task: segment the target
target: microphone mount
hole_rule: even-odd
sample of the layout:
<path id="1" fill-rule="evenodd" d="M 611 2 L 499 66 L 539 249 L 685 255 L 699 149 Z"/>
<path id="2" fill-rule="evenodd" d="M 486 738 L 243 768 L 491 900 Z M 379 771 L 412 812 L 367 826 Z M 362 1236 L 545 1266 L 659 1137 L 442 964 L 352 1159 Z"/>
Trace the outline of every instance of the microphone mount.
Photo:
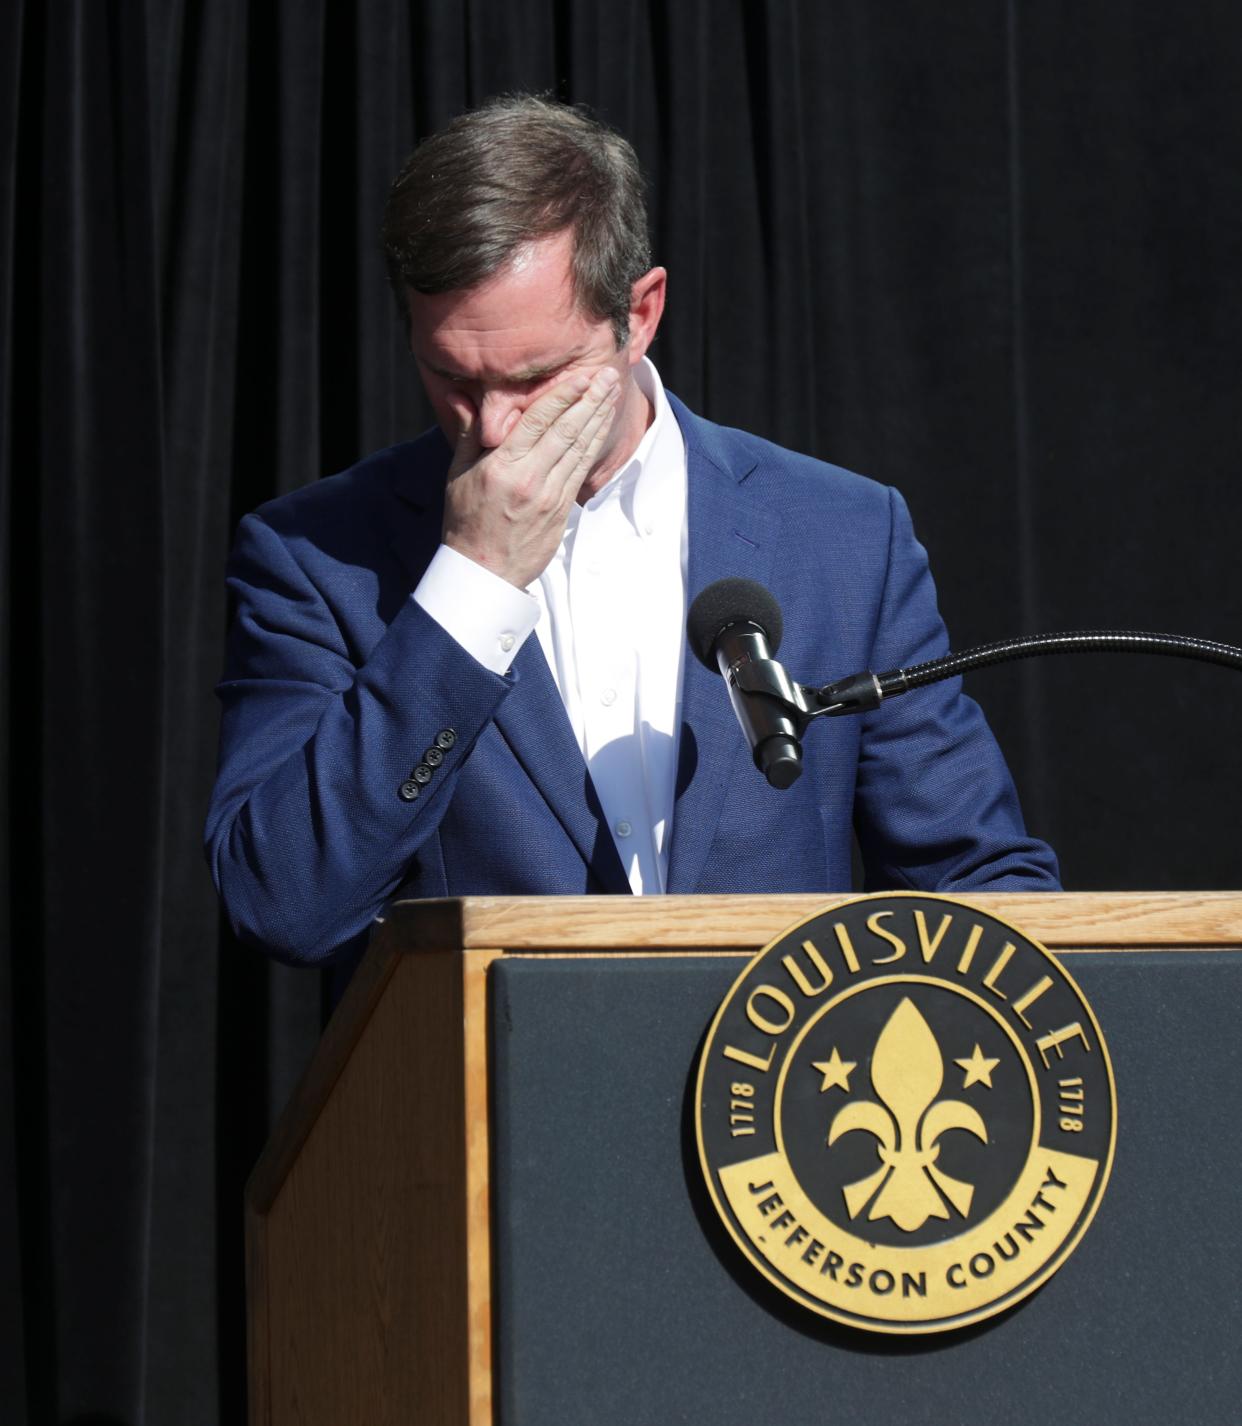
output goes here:
<path id="1" fill-rule="evenodd" d="M 770 655 L 774 652 L 767 629 L 754 621 L 743 619 L 724 628 L 713 643 L 718 668 L 727 686 L 736 715 L 752 747 L 757 766 L 772 786 L 785 790 L 801 775 L 802 766 L 800 739 L 810 713 L 805 690 L 791 680 L 783 666 Z M 763 696 L 761 704 L 750 701 L 753 693 Z"/>
<path id="2" fill-rule="evenodd" d="M 864 671 L 816 688 L 797 685 L 776 665 L 789 691 L 781 690 L 780 679 L 748 673 L 744 665 L 735 670 L 741 688 L 751 689 L 750 678 L 762 677 L 765 684 L 752 688 L 784 702 L 795 721 L 800 719 L 799 736 L 815 717 L 836 717 L 872 711 L 889 698 L 983 667 L 1027 658 L 1076 653 L 1139 653 L 1212 663 L 1242 671 L 1242 648 L 1198 637 L 1141 632 L 1094 630 L 1024 636 L 985 644 L 906 668 L 879 673 Z"/>
<path id="3" fill-rule="evenodd" d="M 1242 648 L 1198 637 L 1139 632 L 1100 630 L 1032 635 L 994 642 L 904 668 L 881 672 L 863 671 L 818 687 L 798 684 L 775 658 L 782 637 L 781 609 L 769 591 L 749 579 L 731 578 L 711 584 L 697 596 L 688 614 L 687 633 L 692 649 L 705 667 L 718 669 L 725 681 L 734 710 L 752 748 L 756 765 L 774 788 L 787 789 L 802 771 L 801 740 L 809 723 L 818 718 L 868 713 L 892 697 L 986 666 L 1026 658 L 1075 653 L 1137 653 L 1209 662 L 1242 671 Z"/>

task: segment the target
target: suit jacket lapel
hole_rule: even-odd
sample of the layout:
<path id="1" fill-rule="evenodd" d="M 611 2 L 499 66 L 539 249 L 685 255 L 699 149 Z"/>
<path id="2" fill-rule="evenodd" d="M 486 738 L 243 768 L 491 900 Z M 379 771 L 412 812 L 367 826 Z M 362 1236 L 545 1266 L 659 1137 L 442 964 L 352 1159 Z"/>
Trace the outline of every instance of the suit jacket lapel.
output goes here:
<path id="1" fill-rule="evenodd" d="M 530 636 L 512 666 L 519 683 L 497 712 L 495 723 L 528 776 L 540 792 L 606 893 L 627 894 L 631 889 L 596 792 L 538 638 Z"/>
<path id="2" fill-rule="evenodd" d="M 782 522 L 780 516 L 761 502 L 745 482 L 758 463 L 749 449 L 720 429 L 691 415 L 679 401 L 669 396 L 686 441 L 688 469 L 688 602 L 720 577 L 741 576 L 767 584 Z M 669 860 L 668 892 L 682 894 L 697 890 L 720 816 L 728 780 L 749 767 L 749 754 L 719 673 L 707 670 L 687 648 L 684 664 L 680 753 Z"/>
<path id="3" fill-rule="evenodd" d="M 538 639 L 532 636 L 524 644 L 512 666 L 518 682 L 495 716 L 495 724 L 525 772 L 558 818 L 573 844 L 606 892 L 624 894 L 631 889 L 562 701 Z M 443 485 L 451 453 L 441 439 L 432 458 L 399 472 L 393 486 L 402 503 L 390 538 L 413 589 L 439 544 L 442 525 Z"/>

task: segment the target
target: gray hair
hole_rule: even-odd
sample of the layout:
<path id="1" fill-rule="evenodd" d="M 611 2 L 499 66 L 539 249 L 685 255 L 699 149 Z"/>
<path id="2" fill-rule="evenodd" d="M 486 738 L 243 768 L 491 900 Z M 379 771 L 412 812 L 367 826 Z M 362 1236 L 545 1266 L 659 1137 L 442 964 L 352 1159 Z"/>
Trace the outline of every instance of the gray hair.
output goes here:
<path id="1" fill-rule="evenodd" d="M 631 286 L 652 266 L 642 174 L 634 150 L 623 137 L 581 109 L 530 95 L 499 96 L 458 117 L 415 148 L 394 181 L 385 207 L 382 236 L 389 277 L 402 317 L 407 320 L 406 290 L 429 294 L 469 289 L 499 271 L 525 242 L 573 229 L 572 279 L 578 306 L 588 315 L 611 323 L 619 347 L 628 339 Z"/>

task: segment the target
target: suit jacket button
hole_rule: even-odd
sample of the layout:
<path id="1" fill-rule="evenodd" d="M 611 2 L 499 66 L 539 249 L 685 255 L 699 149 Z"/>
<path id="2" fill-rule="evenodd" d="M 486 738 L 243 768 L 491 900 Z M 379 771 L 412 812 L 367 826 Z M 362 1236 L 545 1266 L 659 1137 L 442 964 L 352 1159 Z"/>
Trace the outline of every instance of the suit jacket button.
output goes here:
<path id="1" fill-rule="evenodd" d="M 434 769 L 439 767 L 443 763 L 444 755 L 443 751 L 437 746 L 432 746 L 426 750 L 423 756 L 423 762 L 427 765 Z"/>
<path id="2" fill-rule="evenodd" d="M 414 783 L 420 785 L 425 785 L 432 779 L 432 769 L 424 763 L 420 763 L 412 772 L 411 777 Z"/>
<path id="3" fill-rule="evenodd" d="M 437 734 L 435 740 L 436 746 L 443 751 L 447 751 L 453 747 L 458 737 L 452 728 L 446 728 Z"/>
<path id="4" fill-rule="evenodd" d="M 417 798 L 420 790 L 418 784 L 412 780 L 407 780 L 402 783 L 398 790 L 398 795 L 403 801 L 410 802 Z"/>

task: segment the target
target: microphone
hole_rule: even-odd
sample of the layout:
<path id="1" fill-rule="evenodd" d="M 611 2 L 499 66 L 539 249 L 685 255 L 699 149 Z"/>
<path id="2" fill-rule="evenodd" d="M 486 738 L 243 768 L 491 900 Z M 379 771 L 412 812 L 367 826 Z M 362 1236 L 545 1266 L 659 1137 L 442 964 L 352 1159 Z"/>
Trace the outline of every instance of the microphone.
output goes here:
<path id="1" fill-rule="evenodd" d="M 782 638 L 782 614 L 774 597 L 760 584 L 743 578 L 728 578 L 708 586 L 693 601 L 687 619 L 688 640 L 695 654 L 708 670 L 718 671 L 726 681 L 734 711 L 752 750 L 754 763 L 772 787 L 783 790 L 791 786 L 803 772 L 799 725 L 792 714 L 803 702 L 783 666 L 773 659 Z"/>
<path id="2" fill-rule="evenodd" d="M 742 578 L 728 578 L 706 587 L 692 603 L 687 620 L 687 637 L 696 656 L 708 669 L 717 669 L 726 680 L 735 713 L 751 747 L 755 764 L 773 788 L 788 789 L 802 772 L 801 736 L 812 719 L 872 712 L 890 698 L 984 667 L 1019 659 L 1069 653 L 1141 653 L 1213 663 L 1242 672 L 1242 647 L 1197 637 L 1137 631 L 1095 630 L 1031 635 L 997 641 L 958 653 L 949 653 L 917 665 L 877 673 L 867 670 L 819 687 L 805 687 L 792 681 L 783 666 L 773 658 L 782 636 L 782 614 L 773 596 L 759 584 Z"/>

